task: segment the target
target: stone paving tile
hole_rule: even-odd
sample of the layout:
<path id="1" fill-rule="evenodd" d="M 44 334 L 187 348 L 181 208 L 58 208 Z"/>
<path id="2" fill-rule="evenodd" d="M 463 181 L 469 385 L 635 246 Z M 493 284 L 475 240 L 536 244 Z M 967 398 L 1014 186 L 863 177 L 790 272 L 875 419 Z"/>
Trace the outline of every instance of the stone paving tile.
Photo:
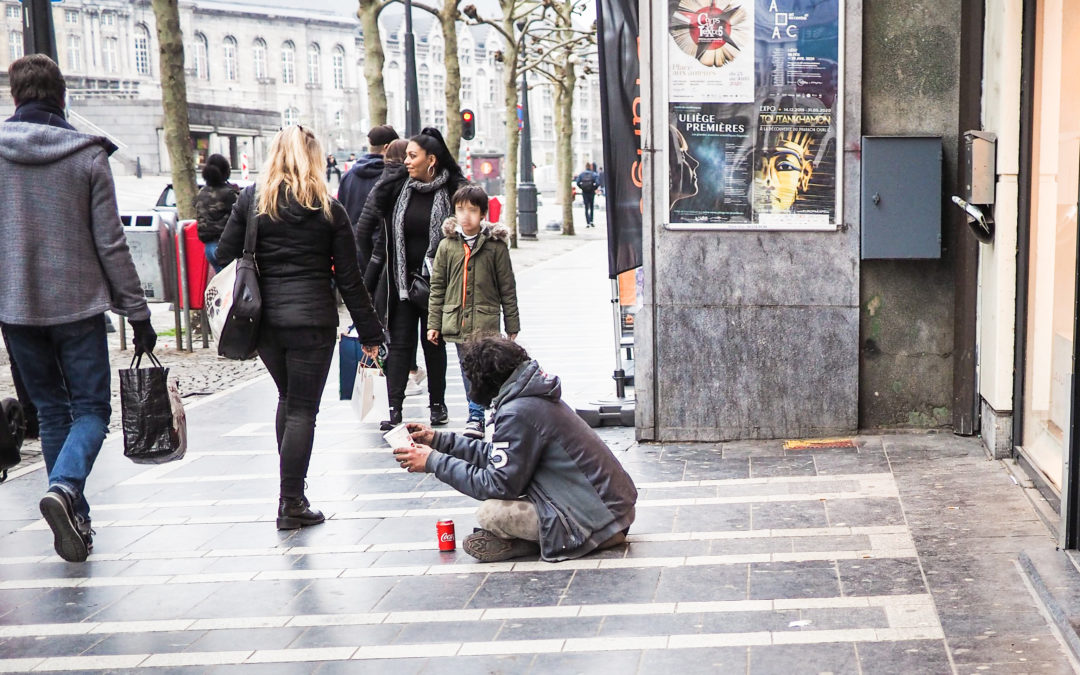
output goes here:
<path id="1" fill-rule="evenodd" d="M 766 567 L 751 564 L 749 598 L 755 599 L 834 597 L 841 595 L 840 585 L 834 565 L 822 566 L 795 564 L 779 566 L 773 563 Z"/>
<path id="2" fill-rule="evenodd" d="M 865 642 L 854 645 L 865 673 L 880 673 L 884 675 L 909 675 L 913 673 L 953 673 L 944 640 L 919 640 L 913 641 L 881 642 L 877 643 Z"/>
<path id="3" fill-rule="evenodd" d="M 561 598 L 560 604 L 598 604 L 611 602 L 617 598 L 618 602 L 627 603 L 651 602 L 657 593 L 657 586 L 661 571 L 656 569 L 637 569 L 577 570 L 564 593 L 560 588 Z M 669 599 L 660 599 L 657 601 L 672 601 Z"/>
<path id="4" fill-rule="evenodd" d="M 618 673 L 636 673 L 642 656 L 639 651 L 608 651 L 600 653 L 580 653 L 540 654 L 536 655 L 528 672 L 538 675 L 557 673 L 568 675 L 586 674 L 599 672 Z M 507 670 L 495 672 L 511 673 L 516 672 Z"/>
<path id="5" fill-rule="evenodd" d="M 844 525 L 854 527 L 892 525 L 905 525 L 905 519 L 899 500 L 895 498 L 871 498 L 867 499 L 837 500 L 829 500 L 826 507 L 829 525 Z"/>
<path id="6" fill-rule="evenodd" d="M 403 624 L 378 624 L 372 625 L 338 626 L 319 626 L 307 628 L 302 634 L 290 643 L 288 647 L 294 649 L 336 647 L 385 645 L 392 643 L 403 628 Z"/>
<path id="7" fill-rule="evenodd" d="M 586 594 L 590 588 L 588 581 L 584 581 L 572 571 L 555 571 L 542 573 L 516 572 L 486 575 L 486 578 L 474 579 L 474 583 L 479 582 L 479 586 L 464 606 L 468 608 L 523 607 L 541 606 L 552 604 L 552 599 L 561 597 L 565 594 L 567 603 L 579 603 L 588 602 L 577 597 L 584 591 L 578 590 L 575 594 L 575 589 L 584 588 Z M 603 596 L 610 600 L 610 588 L 605 588 Z M 566 590 L 572 580 L 573 584 L 570 591 Z M 577 573 L 589 572 L 592 570 L 584 570 Z M 469 575 L 476 578 L 482 575 Z"/>
<path id="8" fill-rule="evenodd" d="M 94 647 L 98 643 L 106 638 L 102 635 L 59 635 L 43 639 L 35 637 L 9 638 L 0 645 L 0 658 L 39 658 L 65 656 L 79 654 Z"/>
<path id="9" fill-rule="evenodd" d="M 807 528 L 828 527 L 829 521 L 824 502 L 778 502 L 753 504 L 751 510 L 751 525 L 753 529 Z"/>
<path id="10" fill-rule="evenodd" d="M 552 617 L 540 619 L 509 619 L 502 622 L 499 631 L 495 637 L 496 640 L 526 640 L 549 639 L 559 637 L 594 637 L 600 634 L 601 627 L 613 617 Z"/>
<path id="11" fill-rule="evenodd" d="M 742 600 L 747 599 L 748 585 L 748 565 L 719 565 L 717 566 L 685 567 L 666 568 L 661 571 L 655 597 L 657 602 L 672 602 Z"/>
<path id="12" fill-rule="evenodd" d="M 338 661 L 329 662 L 319 665 L 317 670 L 311 671 L 320 675 L 385 675 L 389 673 L 396 675 L 419 675 L 428 664 L 428 659 L 374 659 L 372 660 Z M 435 664 L 442 663 L 443 667 L 442 673 L 446 673 L 445 660 L 434 660 Z"/>
<path id="13" fill-rule="evenodd" d="M 208 633 L 204 631 L 167 631 L 148 633 L 121 633 L 106 635 L 96 635 L 98 641 L 90 648 L 82 652 L 83 655 L 108 655 L 148 653 L 164 653 L 184 651 Z"/>
<path id="14" fill-rule="evenodd" d="M 826 671 L 838 675 L 854 675 L 860 672 L 859 664 L 854 645 L 843 643 L 826 644 L 753 646 L 749 650 L 747 673 L 754 674 L 817 675 Z"/>
<path id="15" fill-rule="evenodd" d="M 670 650 L 647 650 L 642 653 L 638 672 L 644 675 L 656 673 L 679 673 L 679 675 L 713 675 L 717 673 L 747 673 L 748 648 L 742 647 L 726 647 L 722 648 Z"/>
<path id="16" fill-rule="evenodd" d="M 918 560 L 913 558 L 842 560 L 837 562 L 844 595 L 881 595 L 922 593 L 926 590 Z"/>

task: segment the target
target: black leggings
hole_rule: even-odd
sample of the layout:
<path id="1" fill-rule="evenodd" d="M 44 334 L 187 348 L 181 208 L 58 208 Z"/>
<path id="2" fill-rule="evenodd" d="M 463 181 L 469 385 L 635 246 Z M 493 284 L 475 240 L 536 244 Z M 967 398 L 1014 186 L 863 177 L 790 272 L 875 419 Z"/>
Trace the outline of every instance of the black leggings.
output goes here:
<path id="1" fill-rule="evenodd" d="M 279 455 L 280 497 L 298 498 L 304 496 L 304 485 L 312 451 L 316 417 L 333 356 L 336 339 L 336 327 L 279 328 L 264 326 L 259 337 L 258 353 L 277 386 L 279 397 L 275 421 L 275 428 Z"/>
<path id="2" fill-rule="evenodd" d="M 587 224 L 592 224 L 594 219 L 594 209 L 595 191 L 583 191 L 582 194 L 586 220 Z"/>
<path id="3" fill-rule="evenodd" d="M 418 323 L 427 371 L 428 382 L 429 404 L 445 404 L 447 356 L 445 344 L 441 337 L 437 346 L 426 340 L 427 326 L 427 314 L 419 310 L 410 302 L 402 302 L 391 295 L 389 303 L 391 341 L 385 369 L 390 407 L 400 410 L 405 397 L 404 393 L 410 369 L 414 364 L 418 338 L 417 327 Z"/>

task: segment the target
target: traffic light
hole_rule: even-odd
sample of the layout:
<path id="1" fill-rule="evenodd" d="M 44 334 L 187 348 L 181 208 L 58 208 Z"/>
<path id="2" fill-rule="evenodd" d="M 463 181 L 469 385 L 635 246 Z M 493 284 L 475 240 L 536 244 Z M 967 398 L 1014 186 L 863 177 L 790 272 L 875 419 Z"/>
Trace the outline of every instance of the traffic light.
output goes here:
<path id="1" fill-rule="evenodd" d="M 464 140 L 472 140 L 475 136 L 475 114 L 470 110 L 466 109 L 461 111 L 461 119 L 462 127 L 461 138 Z"/>

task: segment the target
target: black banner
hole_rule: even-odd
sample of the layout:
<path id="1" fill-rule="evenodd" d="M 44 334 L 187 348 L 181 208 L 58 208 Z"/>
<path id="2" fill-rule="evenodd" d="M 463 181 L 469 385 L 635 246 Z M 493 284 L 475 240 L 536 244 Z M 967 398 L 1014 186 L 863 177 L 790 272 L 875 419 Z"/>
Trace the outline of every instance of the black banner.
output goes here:
<path id="1" fill-rule="evenodd" d="M 642 266 L 642 193 L 639 32 L 637 0 L 598 0 L 597 9 L 603 142 L 604 146 L 604 186 L 607 210 L 609 253 L 609 276 L 614 279 L 618 274 Z"/>

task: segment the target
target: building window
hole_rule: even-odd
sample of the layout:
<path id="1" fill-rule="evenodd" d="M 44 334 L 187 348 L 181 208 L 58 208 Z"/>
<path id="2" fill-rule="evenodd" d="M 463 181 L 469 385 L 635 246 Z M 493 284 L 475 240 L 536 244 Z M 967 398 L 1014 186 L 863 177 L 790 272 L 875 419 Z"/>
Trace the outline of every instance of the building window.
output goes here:
<path id="1" fill-rule="evenodd" d="M 590 121 L 588 117 L 581 117 L 578 124 L 579 134 L 579 141 L 589 141 L 590 139 L 589 123 Z"/>
<path id="2" fill-rule="evenodd" d="M 287 41 L 282 45 L 281 54 L 281 62 L 282 84 L 291 84 L 295 83 L 295 46 L 291 41 Z"/>
<path id="3" fill-rule="evenodd" d="M 299 110 L 294 107 L 288 107 L 283 113 L 283 126 L 289 126 L 298 124 L 299 120 Z"/>
<path id="4" fill-rule="evenodd" d="M 469 45 L 467 43 L 464 48 L 459 52 L 459 58 L 460 62 L 464 65 L 471 65 L 472 61 L 472 51 Z"/>
<path id="5" fill-rule="evenodd" d="M 318 44 L 313 43 L 308 47 L 307 80 L 308 84 L 317 85 L 321 83 L 321 51 Z"/>
<path id="6" fill-rule="evenodd" d="M 21 20 L 21 7 L 18 5 L 6 5 L 6 17 L 10 20 Z"/>
<path id="7" fill-rule="evenodd" d="M 443 44 L 440 42 L 434 42 L 431 46 L 431 52 L 433 61 L 437 63 L 443 63 L 444 59 L 444 53 Z"/>
<path id="8" fill-rule="evenodd" d="M 335 126 L 339 128 L 344 126 L 344 113 L 342 110 L 338 110 L 334 116 L 334 122 Z"/>
<path id="9" fill-rule="evenodd" d="M 489 104 L 495 105 L 497 101 L 498 89 L 498 85 L 497 78 L 492 78 L 489 82 Z"/>
<path id="10" fill-rule="evenodd" d="M 78 72 L 82 70 L 81 65 L 82 48 L 81 41 L 81 37 L 76 35 L 67 35 L 67 70 L 73 72 Z"/>
<path id="11" fill-rule="evenodd" d="M 205 80 L 209 80 L 208 51 L 208 41 L 205 35 L 200 33 L 196 33 L 194 45 L 194 69 L 198 79 Z"/>
<path id="12" fill-rule="evenodd" d="M 118 66 L 118 39 L 110 37 L 103 40 L 102 45 L 102 64 L 103 68 L 106 73 L 117 73 L 119 69 Z"/>
<path id="13" fill-rule="evenodd" d="M 433 95 L 437 98 L 442 98 L 445 94 L 445 76 L 441 74 L 435 74 L 433 77 L 434 88 Z"/>
<path id="14" fill-rule="evenodd" d="M 255 40 L 253 47 L 253 56 L 255 72 L 255 76 L 257 80 L 263 80 L 268 77 L 267 60 L 267 46 L 264 40 L 260 39 Z"/>
<path id="15" fill-rule="evenodd" d="M 70 25 L 74 25 L 78 24 L 79 20 L 79 12 L 76 10 L 65 10 L 64 17 L 65 15 L 65 22 Z"/>
<path id="16" fill-rule="evenodd" d="M 150 52 L 150 36 L 149 29 L 144 25 L 136 26 L 134 43 L 135 49 L 135 63 L 137 73 L 141 75 L 150 75 L 151 71 Z"/>
<path id="17" fill-rule="evenodd" d="M 334 48 L 332 55 L 333 87 L 339 90 L 345 88 L 345 51 L 343 47 L 339 45 Z"/>
<path id="18" fill-rule="evenodd" d="M 229 36 L 224 39 L 223 60 L 225 77 L 229 81 L 233 81 L 237 80 L 237 42 L 235 38 Z"/>
<path id="19" fill-rule="evenodd" d="M 444 108 L 439 108 L 434 111 L 434 126 L 444 133 L 446 132 L 446 114 Z"/>
<path id="20" fill-rule="evenodd" d="M 541 91 L 543 104 L 547 107 L 551 107 L 553 104 L 553 93 L 552 88 L 548 86 L 544 86 Z"/>
<path id="21" fill-rule="evenodd" d="M 21 31 L 11 31 L 9 34 L 9 52 L 10 60 L 12 61 L 16 60 L 24 55 L 24 50 L 23 35 Z"/>
<path id="22" fill-rule="evenodd" d="M 470 77 L 463 77 L 460 92 L 461 99 L 466 102 L 471 102 L 473 98 L 473 79 Z"/>
<path id="23" fill-rule="evenodd" d="M 419 69 L 418 80 L 419 96 L 421 100 L 430 98 L 430 70 L 426 64 L 422 64 Z"/>
<path id="24" fill-rule="evenodd" d="M 113 12 L 103 12 L 101 15 L 101 25 L 108 27 L 114 27 L 116 24 L 116 14 Z"/>

